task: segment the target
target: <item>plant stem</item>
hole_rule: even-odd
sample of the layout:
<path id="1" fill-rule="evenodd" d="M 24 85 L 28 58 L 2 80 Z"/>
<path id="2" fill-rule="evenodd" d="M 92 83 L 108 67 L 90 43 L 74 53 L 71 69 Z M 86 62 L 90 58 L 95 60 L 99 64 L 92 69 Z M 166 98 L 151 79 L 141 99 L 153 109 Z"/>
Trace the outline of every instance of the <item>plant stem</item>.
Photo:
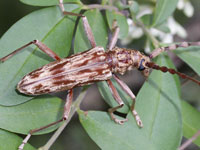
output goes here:
<path id="1" fill-rule="evenodd" d="M 146 34 L 152 42 L 155 48 L 159 48 L 160 43 L 150 32 L 141 21 L 137 19 L 135 15 L 131 14 L 131 17 L 133 21 L 134 21 L 137 26 L 141 27 L 145 35 Z"/>
<path id="2" fill-rule="evenodd" d="M 136 24 L 141 27 L 144 33 L 149 37 L 153 44 L 155 48 L 158 48 L 160 44 L 160 43 L 150 32 L 144 25 L 142 22 L 138 21 L 136 21 Z"/>
<path id="3" fill-rule="evenodd" d="M 107 5 L 106 5 L 93 4 L 89 5 L 84 5 L 83 9 L 95 9 L 96 8 L 101 10 L 102 9 L 109 10 L 113 10 L 119 12 L 118 8 L 113 6 Z"/>
<path id="4" fill-rule="evenodd" d="M 75 113 L 78 108 L 79 110 L 79 107 L 82 101 L 86 94 L 86 91 L 88 90 L 85 90 L 82 92 L 81 93 L 72 105 L 68 120 L 64 121 L 62 124 L 56 131 L 46 144 L 38 149 L 39 150 L 49 150 L 49 149 L 56 140 L 58 137 L 62 132 L 71 119 L 72 117 Z"/>
<path id="5" fill-rule="evenodd" d="M 200 136 L 200 129 L 198 132 L 189 139 L 179 147 L 179 150 L 183 150 L 187 147 L 196 139 L 197 139 L 198 136 Z"/>

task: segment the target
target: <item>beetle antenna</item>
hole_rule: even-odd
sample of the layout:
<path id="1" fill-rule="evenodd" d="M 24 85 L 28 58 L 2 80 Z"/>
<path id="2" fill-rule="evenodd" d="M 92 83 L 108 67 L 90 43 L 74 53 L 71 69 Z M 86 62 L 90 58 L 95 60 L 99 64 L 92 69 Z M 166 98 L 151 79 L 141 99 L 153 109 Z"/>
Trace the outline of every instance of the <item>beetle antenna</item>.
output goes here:
<path id="1" fill-rule="evenodd" d="M 159 70 L 165 73 L 166 72 L 168 72 L 172 74 L 176 74 L 182 78 L 184 79 L 188 79 L 198 84 L 199 85 L 200 85 L 200 81 L 197 80 L 185 74 L 178 72 L 174 69 L 170 68 L 168 68 L 165 66 L 160 66 L 156 64 L 153 62 L 147 62 L 146 65 L 147 66 L 150 68 L 157 70 Z"/>

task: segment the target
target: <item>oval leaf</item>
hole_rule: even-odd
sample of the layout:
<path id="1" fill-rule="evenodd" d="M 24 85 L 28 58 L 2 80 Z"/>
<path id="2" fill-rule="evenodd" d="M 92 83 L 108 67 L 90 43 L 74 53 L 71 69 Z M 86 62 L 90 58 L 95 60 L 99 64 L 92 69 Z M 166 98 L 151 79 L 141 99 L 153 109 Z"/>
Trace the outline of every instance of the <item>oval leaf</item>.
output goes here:
<path id="1" fill-rule="evenodd" d="M 126 37 L 128 35 L 128 31 L 129 27 L 125 16 L 124 15 L 119 13 L 120 12 L 112 11 L 108 11 L 108 9 L 106 12 L 106 16 L 110 30 L 112 30 L 112 25 L 114 20 L 118 21 L 117 22 L 117 26 L 121 29 L 120 30 L 118 37 L 118 38 L 122 39 Z"/>
<path id="2" fill-rule="evenodd" d="M 0 40 L 0 58 L 10 53 L 16 49 L 26 44 L 35 39 L 37 39 L 43 42 L 57 54 L 62 57 L 67 56 L 71 47 L 71 44 L 76 17 L 68 16 L 64 17 L 58 7 L 50 7 L 52 8 L 47 8 L 36 11 L 26 16 L 20 20 L 9 29 Z M 0 104 L 8 106 L 20 104 L 32 99 L 32 97 L 19 94 L 16 90 L 16 85 L 22 78 L 26 74 L 54 60 L 32 45 L 22 51 L 5 62 L 0 64 Z M 79 10 L 79 5 L 66 5 L 66 10 L 71 11 Z"/>
<path id="3" fill-rule="evenodd" d="M 199 63 L 200 57 L 200 46 L 190 46 L 192 47 L 184 48 L 179 48 L 176 50 L 172 52 L 175 52 L 178 57 L 179 57 L 185 62 L 199 75 L 200 75 L 200 61 Z"/>
<path id="4" fill-rule="evenodd" d="M 155 10 L 154 15 L 152 26 L 154 26 L 154 27 L 159 25 L 165 21 L 168 17 L 172 15 L 173 11 L 174 12 L 178 2 L 178 0 L 157 0 L 156 6 Z"/>
<path id="5" fill-rule="evenodd" d="M 177 76 L 168 73 L 164 73 L 159 71 L 153 71 L 147 81 L 144 85 L 137 96 L 136 101 L 138 102 L 136 105 L 136 110 L 138 110 L 138 113 L 142 119 L 144 124 L 144 128 L 143 132 L 147 135 L 147 137 L 151 142 L 155 144 L 158 150 L 161 149 L 166 150 L 173 149 L 177 149 L 180 143 L 182 134 L 182 124 L 180 104 L 180 84 L 178 79 L 177 81 Z M 160 55 L 156 63 L 162 66 L 166 66 L 170 68 L 174 68 L 172 62 L 167 58 L 161 55 Z"/>
<path id="6" fill-rule="evenodd" d="M 191 138 L 192 136 L 198 132 L 200 125 L 200 112 L 195 109 L 190 105 L 187 102 L 183 101 L 182 101 L 182 107 L 183 123 L 183 136 L 187 138 Z M 199 137 L 193 142 L 196 144 L 199 146 L 200 146 L 200 137 Z"/>
<path id="7" fill-rule="evenodd" d="M 143 23 L 146 27 L 150 26 L 152 24 L 152 20 L 153 16 L 152 14 L 148 14 L 144 15 L 140 18 Z"/>
<path id="8" fill-rule="evenodd" d="M 27 4 L 27 5 L 40 6 L 48 6 L 59 5 L 59 0 L 20 0 L 21 2 Z M 80 0 L 63 0 L 63 3 L 79 3 L 80 4 L 81 3 Z"/>
<path id="9" fill-rule="evenodd" d="M 156 150 L 150 142 L 145 140 L 145 136 L 143 138 L 139 131 L 135 131 L 133 127 L 134 123 L 134 120 L 130 120 L 124 124 L 123 125 L 119 125 L 110 120 L 109 114 L 104 112 L 92 111 L 86 112 L 78 111 L 80 121 L 86 131 L 89 135 L 96 143 L 101 149 L 107 150 L 111 149 L 120 150 L 124 149 L 125 150 L 137 150 L 141 149 L 142 150 L 146 149 L 151 150 Z M 145 143 L 146 144 L 141 144 L 141 143 Z M 137 140 L 135 140 L 136 138 L 137 136 Z"/>
<path id="10" fill-rule="evenodd" d="M 23 140 L 22 138 L 14 134 L 7 131 L 3 130 L 0 129 L 0 149 L 3 150 L 16 150 L 22 142 Z M 24 148 L 24 150 L 37 150 L 29 144 L 27 143 Z"/>
<path id="11" fill-rule="evenodd" d="M 138 14 L 139 10 L 139 4 L 135 1 L 129 1 L 129 9 L 132 16 L 136 16 Z"/>
<path id="12" fill-rule="evenodd" d="M 135 120 L 131 112 L 128 116 L 129 121 L 121 125 L 116 124 L 112 121 L 107 113 L 97 112 L 84 112 L 78 111 L 80 119 L 83 126 L 92 139 L 94 140 L 101 149 L 111 149 L 122 150 L 120 149 L 133 150 L 145 149 L 152 150 L 161 150 L 177 149 L 180 143 L 182 132 L 181 113 L 180 109 L 179 86 L 177 78 L 167 73 L 163 73 L 159 71 L 153 71 L 147 81 L 142 88 L 139 93 L 136 99 L 136 109 L 142 120 L 145 128 L 139 128 L 136 124 Z M 172 63 L 167 59 L 162 56 L 161 55 L 157 61 L 160 65 L 164 65 L 169 67 L 173 67 Z"/>
<path id="13" fill-rule="evenodd" d="M 0 106 L 0 128 L 13 132 L 24 134 L 27 134 L 31 129 L 35 129 L 46 125 L 56 121 L 62 118 L 63 108 L 63 104 L 61 99 L 53 97 L 41 96 L 39 97 L 34 99 L 30 101 L 23 104 L 10 107 L 4 106 Z M 57 125 L 51 127 L 36 133 L 37 134 L 42 134 L 50 132 L 54 130 L 59 126 Z"/>

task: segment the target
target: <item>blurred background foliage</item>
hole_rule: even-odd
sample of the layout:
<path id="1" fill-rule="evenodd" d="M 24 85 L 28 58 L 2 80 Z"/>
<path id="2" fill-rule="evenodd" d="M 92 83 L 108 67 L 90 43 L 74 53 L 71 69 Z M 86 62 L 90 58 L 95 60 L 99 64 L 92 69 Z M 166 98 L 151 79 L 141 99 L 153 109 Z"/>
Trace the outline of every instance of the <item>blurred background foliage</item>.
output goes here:
<path id="1" fill-rule="evenodd" d="M 90 138 L 79 123 L 77 115 L 75 115 L 69 124 L 61 135 L 57 140 L 51 149 L 60 150 L 62 149 L 75 150 L 79 149 L 84 150 L 96 150 L 100 149 Z M 35 7 L 27 5 L 21 3 L 17 0 L 0 0 L 0 36 L 1 36 L 17 21 L 24 16 L 33 11 L 42 8 L 40 7 Z M 184 41 L 200 41 L 200 12 L 199 14 L 200 6 L 200 0 L 192 0 L 190 1 L 194 9 L 194 14 L 192 17 L 188 17 L 184 14 L 182 10 L 176 10 L 174 14 L 174 19 L 186 29 L 188 36 L 184 39 L 183 39 L 176 35 L 174 36 L 175 42 Z M 108 107 L 102 99 L 100 95 L 96 86 L 92 85 L 89 89 L 89 92 L 86 97 L 81 106 L 82 109 L 87 110 L 104 110 L 106 111 Z M 199 87 L 189 82 L 184 82 L 182 86 L 182 97 L 200 111 L 200 98 Z M 128 73 L 124 76 L 122 78 L 129 86 L 136 95 L 142 84 L 144 80 L 138 72 L 134 71 Z M 173 60 L 179 71 L 184 72 L 192 76 L 195 76 L 195 73 L 183 62 L 178 58 L 176 56 L 172 56 Z M 30 141 L 36 148 L 44 144 L 51 137 L 52 133 L 49 134 L 43 135 L 38 138 L 40 136 L 33 136 Z M 127 45 L 120 45 L 131 48 L 140 49 L 144 49 L 145 38 L 143 36 L 140 38 L 132 41 Z M 89 0 L 85 0 L 82 2 L 88 4 L 93 3 L 97 3 L 100 1 Z M 138 0 L 139 3 L 150 3 L 154 4 L 154 1 L 144 0 Z M 190 148 L 192 150 L 198 149 L 195 145 L 191 145 Z M 190 91 L 187 90 L 190 89 Z"/>

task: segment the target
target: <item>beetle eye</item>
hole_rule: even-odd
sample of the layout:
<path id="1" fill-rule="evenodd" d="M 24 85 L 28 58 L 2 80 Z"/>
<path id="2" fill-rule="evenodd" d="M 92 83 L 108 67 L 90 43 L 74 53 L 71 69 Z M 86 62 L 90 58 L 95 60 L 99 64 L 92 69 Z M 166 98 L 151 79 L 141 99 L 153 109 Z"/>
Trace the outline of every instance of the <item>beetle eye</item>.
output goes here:
<path id="1" fill-rule="evenodd" d="M 142 59 L 140 62 L 140 63 L 138 70 L 140 71 L 142 71 L 146 68 L 143 66 L 143 62 L 146 60 Z"/>

